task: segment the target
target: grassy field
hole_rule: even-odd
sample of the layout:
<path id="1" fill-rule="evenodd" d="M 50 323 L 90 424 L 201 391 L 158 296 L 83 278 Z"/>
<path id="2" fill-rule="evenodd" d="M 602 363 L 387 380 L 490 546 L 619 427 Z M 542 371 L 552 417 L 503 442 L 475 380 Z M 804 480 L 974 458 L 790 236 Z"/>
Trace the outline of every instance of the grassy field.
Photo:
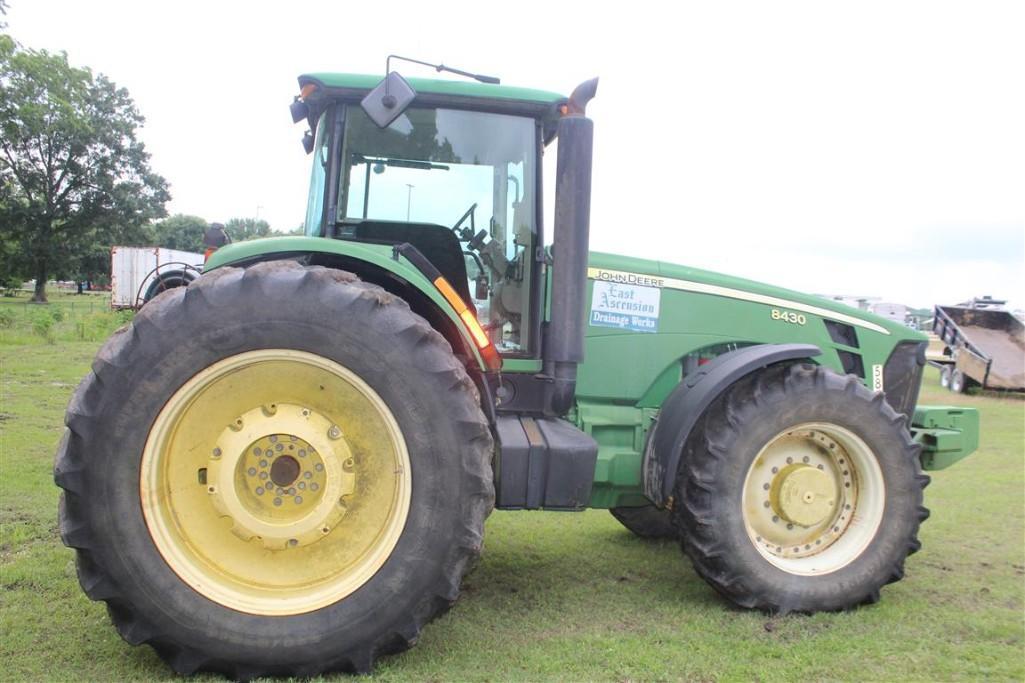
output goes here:
<path id="1" fill-rule="evenodd" d="M 981 409 L 983 425 L 981 451 L 949 470 L 936 473 L 925 497 L 934 514 L 922 529 L 923 550 L 908 561 L 906 580 L 885 588 L 881 604 L 848 613 L 774 617 L 731 609 L 697 577 L 674 544 L 642 541 L 621 528 L 607 512 L 565 513 L 497 512 L 489 519 L 484 559 L 465 583 L 463 597 L 451 612 L 426 629 L 417 648 L 381 662 L 374 677 L 383 680 L 749 680 L 1022 680 L 1025 676 L 1025 462 L 1023 458 L 1025 401 L 981 396 L 956 397 L 939 389 L 935 374 L 928 375 L 922 402 L 967 404 Z M 58 540 L 55 518 L 58 493 L 51 479 L 52 455 L 61 433 L 63 408 L 98 347 L 98 330 L 116 321 L 114 314 L 70 306 L 48 336 L 33 330 L 30 318 L 38 313 L 0 302 L 23 315 L 0 333 L 0 680 L 169 680 L 174 678 L 148 647 L 130 648 L 111 629 L 103 605 L 88 601 L 77 586 L 72 554 Z M 77 300 L 62 296 L 54 306 L 67 306 Z"/>

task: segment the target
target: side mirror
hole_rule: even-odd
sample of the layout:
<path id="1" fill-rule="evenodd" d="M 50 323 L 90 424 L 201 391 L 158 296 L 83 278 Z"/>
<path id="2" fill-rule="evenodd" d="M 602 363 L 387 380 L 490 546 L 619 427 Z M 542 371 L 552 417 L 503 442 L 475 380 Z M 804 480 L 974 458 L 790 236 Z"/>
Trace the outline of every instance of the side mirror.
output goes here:
<path id="1" fill-rule="evenodd" d="M 361 105 L 363 109 L 375 124 L 381 128 L 385 128 L 389 125 L 405 111 L 416 96 L 416 92 L 408 82 L 397 72 L 391 72 L 362 100 Z"/>

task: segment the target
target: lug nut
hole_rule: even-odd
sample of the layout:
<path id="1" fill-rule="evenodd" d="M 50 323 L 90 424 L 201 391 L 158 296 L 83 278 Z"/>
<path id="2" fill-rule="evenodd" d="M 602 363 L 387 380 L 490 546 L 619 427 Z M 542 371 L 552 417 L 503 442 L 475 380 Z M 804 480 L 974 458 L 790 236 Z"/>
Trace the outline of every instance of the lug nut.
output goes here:
<path id="1" fill-rule="evenodd" d="M 328 431 L 328 435 L 331 439 L 335 440 L 341 437 L 342 433 L 340 429 L 337 425 L 332 425 Z"/>

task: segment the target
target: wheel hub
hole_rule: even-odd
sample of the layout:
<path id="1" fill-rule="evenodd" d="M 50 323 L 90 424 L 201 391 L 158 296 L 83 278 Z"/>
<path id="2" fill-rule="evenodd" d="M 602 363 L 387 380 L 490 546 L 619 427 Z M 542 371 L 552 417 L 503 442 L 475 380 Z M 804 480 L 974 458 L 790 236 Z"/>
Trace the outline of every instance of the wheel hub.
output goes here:
<path id="1" fill-rule="evenodd" d="M 794 463 L 784 468 L 774 477 L 770 487 L 770 497 L 771 507 L 777 515 L 790 522 L 806 527 L 810 527 L 819 524 L 828 516 L 832 514 L 836 504 L 836 487 L 833 477 L 824 471 L 806 464 Z"/>
<path id="2" fill-rule="evenodd" d="M 255 540 L 270 549 L 285 550 L 315 543 L 326 536 L 336 527 L 346 511 L 345 498 L 353 494 L 356 482 L 355 461 L 341 429 L 326 417 L 307 407 L 283 403 L 258 407 L 240 415 L 221 432 L 211 452 L 207 470 L 207 492 L 220 515 L 231 519 L 231 531 L 244 541 Z"/>
<path id="3" fill-rule="evenodd" d="M 753 541 L 762 553 L 785 559 L 803 558 L 821 553 L 839 539 L 853 519 L 858 489 L 849 455 L 841 443 L 829 435 L 826 429 L 805 428 L 789 430 L 779 435 L 768 444 L 752 465 L 746 481 L 744 499 L 745 521 Z"/>

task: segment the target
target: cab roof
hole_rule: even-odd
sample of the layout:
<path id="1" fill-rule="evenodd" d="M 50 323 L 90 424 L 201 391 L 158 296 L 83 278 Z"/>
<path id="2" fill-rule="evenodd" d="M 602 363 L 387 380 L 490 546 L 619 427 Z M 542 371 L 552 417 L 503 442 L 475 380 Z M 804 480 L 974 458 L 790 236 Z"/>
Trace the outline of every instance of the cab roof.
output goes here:
<path id="1" fill-rule="evenodd" d="M 490 99 L 513 100 L 548 105 L 564 101 L 566 97 L 558 93 L 521 87 L 489 84 L 466 80 L 449 80 L 422 78 L 406 78 L 418 94 Z M 327 89 L 370 91 L 383 79 L 382 75 L 316 72 L 299 76 L 300 87 L 311 83 Z"/>

